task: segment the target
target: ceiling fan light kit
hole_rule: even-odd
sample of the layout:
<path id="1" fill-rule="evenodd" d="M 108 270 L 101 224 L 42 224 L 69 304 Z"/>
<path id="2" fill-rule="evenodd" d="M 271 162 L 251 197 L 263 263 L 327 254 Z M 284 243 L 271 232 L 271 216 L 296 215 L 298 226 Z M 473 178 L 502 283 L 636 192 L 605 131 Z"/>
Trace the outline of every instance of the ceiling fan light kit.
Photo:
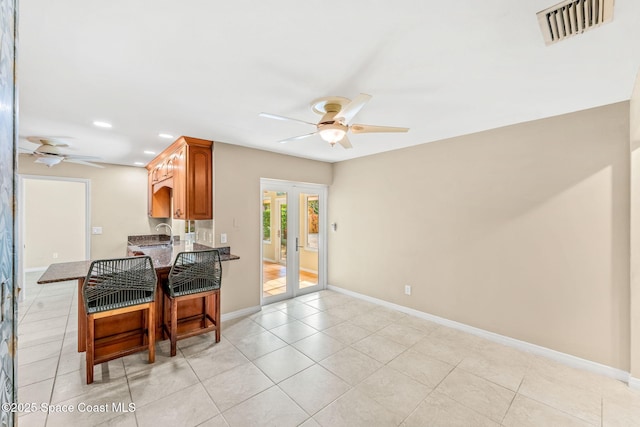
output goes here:
<path id="1" fill-rule="evenodd" d="M 319 132 L 320 137 L 327 142 L 332 146 L 344 138 L 347 132 L 348 128 L 347 126 L 336 123 L 329 123 L 324 125 L 323 125 Z"/>
<path id="2" fill-rule="evenodd" d="M 371 95 L 361 93 L 352 101 L 347 98 L 334 96 L 320 98 L 312 101 L 310 105 L 313 112 L 323 116 L 318 123 L 313 123 L 301 120 L 264 112 L 259 114 L 260 116 L 277 120 L 294 121 L 316 126 L 316 131 L 308 134 L 293 137 L 278 141 L 283 143 L 306 138 L 318 134 L 321 138 L 332 146 L 339 142 L 345 149 L 350 149 L 352 146 L 346 135 L 351 130 L 352 133 L 358 133 L 407 132 L 409 128 L 356 124 L 350 125 L 351 121 L 366 104 L 371 99 Z"/>
<path id="3" fill-rule="evenodd" d="M 60 163 L 62 160 L 62 158 L 56 157 L 40 157 L 35 160 L 35 163 L 40 163 L 44 164 L 48 167 L 51 167 L 55 165 Z"/>

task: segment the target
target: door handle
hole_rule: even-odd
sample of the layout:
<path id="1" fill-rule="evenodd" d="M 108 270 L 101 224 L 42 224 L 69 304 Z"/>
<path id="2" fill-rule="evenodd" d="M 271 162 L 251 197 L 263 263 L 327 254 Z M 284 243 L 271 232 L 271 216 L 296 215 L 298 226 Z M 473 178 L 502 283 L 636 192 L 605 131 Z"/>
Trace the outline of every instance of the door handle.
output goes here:
<path id="1" fill-rule="evenodd" d="M 300 245 L 298 245 L 299 241 L 299 240 L 298 236 L 297 238 L 296 236 L 296 251 L 298 251 L 298 249 L 304 247 Z"/>

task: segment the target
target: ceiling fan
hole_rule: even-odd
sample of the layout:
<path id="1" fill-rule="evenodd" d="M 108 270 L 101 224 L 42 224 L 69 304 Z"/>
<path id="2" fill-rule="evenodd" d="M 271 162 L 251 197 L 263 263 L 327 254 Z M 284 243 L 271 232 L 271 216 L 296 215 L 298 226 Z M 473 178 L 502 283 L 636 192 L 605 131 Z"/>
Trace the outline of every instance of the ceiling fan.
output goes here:
<path id="1" fill-rule="evenodd" d="M 337 142 L 346 149 L 353 148 L 349 140 L 346 135 L 349 131 L 354 134 L 363 133 L 368 133 L 407 132 L 409 128 L 400 127 L 380 126 L 361 124 L 350 124 L 352 120 L 356 115 L 366 104 L 371 99 L 371 95 L 361 93 L 352 101 L 343 97 L 324 97 L 312 101 L 311 107 L 314 112 L 323 116 L 318 123 L 313 123 L 305 121 L 274 114 L 261 112 L 260 116 L 274 119 L 299 122 L 311 125 L 316 127 L 316 131 L 308 134 L 293 137 L 278 141 L 282 143 L 305 138 L 318 134 L 333 147 Z"/>
<path id="2" fill-rule="evenodd" d="M 64 161 L 72 163 L 80 164 L 100 168 L 105 167 L 88 161 L 100 160 L 100 158 L 92 156 L 86 156 L 63 153 L 59 147 L 67 147 L 71 145 L 59 138 L 52 137 L 30 136 L 25 139 L 30 142 L 41 145 L 33 151 L 20 147 L 20 151 L 28 153 L 36 157 L 35 163 L 41 163 L 51 167 Z"/>

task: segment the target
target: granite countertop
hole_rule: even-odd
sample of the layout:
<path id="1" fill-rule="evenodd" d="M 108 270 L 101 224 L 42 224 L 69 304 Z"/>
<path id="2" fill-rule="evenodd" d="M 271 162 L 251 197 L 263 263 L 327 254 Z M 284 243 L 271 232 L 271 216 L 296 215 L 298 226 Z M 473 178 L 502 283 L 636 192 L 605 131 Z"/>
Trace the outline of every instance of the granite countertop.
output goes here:
<path id="1" fill-rule="evenodd" d="M 176 239 L 173 246 L 168 246 L 169 236 L 165 235 L 151 235 L 147 236 L 129 236 L 127 244 L 127 256 L 147 255 L 151 257 L 156 270 L 170 269 L 178 253 L 186 251 L 193 251 L 213 249 L 219 249 L 222 261 L 227 261 L 240 259 L 238 255 L 231 254 L 229 246 L 214 248 L 196 243 L 191 247 L 187 248 L 186 242 Z M 71 280 L 84 279 L 90 267 L 91 259 L 86 261 L 68 262 L 51 264 L 36 283 L 40 284 L 52 283 Z"/>
<path id="2" fill-rule="evenodd" d="M 188 247 L 185 241 L 176 238 L 173 245 L 169 246 L 169 235 L 149 235 L 147 236 L 128 236 L 127 254 L 131 256 L 147 255 L 151 257 L 154 265 L 157 269 L 167 268 L 171 267 L 178 253 L 183 252 L 195 251 L 213 249 L 218 249 L 221 257 L 221 261 L 227 261 L 240 259 L 238 255 L 231 254 L 229 246 L 213 248 L 199 243 L 194 243 Z"/>
<path id="3" fill-rule="evenodd" d="M 78 261 L 76 262 L 70 262 L 51 264 L 43 274 L 37 281 L 38 284 L 52 283 L 71 280 L 84 279 L 88 271 L 92 261 Z"/>

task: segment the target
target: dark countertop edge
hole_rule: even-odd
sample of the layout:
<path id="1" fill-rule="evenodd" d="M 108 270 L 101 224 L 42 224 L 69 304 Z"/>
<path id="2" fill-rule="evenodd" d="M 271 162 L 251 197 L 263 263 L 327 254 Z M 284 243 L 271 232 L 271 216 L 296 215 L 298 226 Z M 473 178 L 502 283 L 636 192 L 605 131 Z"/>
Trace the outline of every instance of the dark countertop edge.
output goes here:
<path id="1" fill-rule="evenodd" d="M 38 280 L 37 283 L 42 284 L 53 283 L 66 281 L 77 280 L 85 277 L 89 269 L 92 260 L 87 260 L 83 261 L 77 261 L 51 264 Z M 241 258 L 237 255 L 228 253 L 226 254 L 222 253 L 220 258 L 222 262 L 237 260 Z M 162 265 L 160 266 L 156 266 L 156 271 L 161 272 L 170 270 L 171 266 L 169 265 Z M 221 248 L 212 248 L 201 245 L 208 249 L 223 249 Z M 128 245 L 128 248 L 133 248 L 133 245 Z M 141 250 L 142 254 L 145 253 Z"/>
<path id="2" fill-rule="evenodd" d="M 77 261 L 75 262 L 71 262 L 51 264 L 38 280 L 37 283 L 42 284 L 60 282 L 64 281 L 77 280 L 86 276 L 92 261 Z"/>

